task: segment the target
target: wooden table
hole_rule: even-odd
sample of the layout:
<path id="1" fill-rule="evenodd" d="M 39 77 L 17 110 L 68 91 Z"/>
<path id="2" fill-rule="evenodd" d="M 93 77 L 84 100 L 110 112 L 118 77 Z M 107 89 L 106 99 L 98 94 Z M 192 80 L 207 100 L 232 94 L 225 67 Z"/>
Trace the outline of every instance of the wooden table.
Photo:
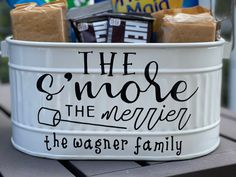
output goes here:
<path id="1" fill-rule="evenodd" d="M 162 177 L 166 176 L 185 177 L 204 177 L 202 176 L 213 177 L 223 176 L 228 177 L 236 177 L 236 113 L 233 113 L 226 109 L 222 108 L 221 115 L 221 143 L 218 149 L 209 155 L 191 160 L 164 162 L 132 161 L 69 161 L 65 160 L 63 161 L 51 160 L 29 156 L 14 149 L 10 141 L 11 134 L 10 113 L 10 100 L 9 85 L 0 86 L 0 176 L 7 177 L 50 177 L 54 176 L 61 177 L 73 176 L 84 177 L 88 176 L 105 177 L 122 177 L 126 176 L 131 177 Z"/>

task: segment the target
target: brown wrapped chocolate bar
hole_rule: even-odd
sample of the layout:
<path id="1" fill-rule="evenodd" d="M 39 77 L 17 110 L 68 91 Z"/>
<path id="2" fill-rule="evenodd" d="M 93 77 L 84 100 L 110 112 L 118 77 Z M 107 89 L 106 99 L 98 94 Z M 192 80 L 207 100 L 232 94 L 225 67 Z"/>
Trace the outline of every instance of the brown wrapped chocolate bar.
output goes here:
<path id="1" fill-rule="evenodd" d="M 102 43 L 107 42 L 107 31 L 108 21 L 106 17 L 102 16 L 96 16 L 98 17 L 93 16 L 80 20 L 82 21 L 76 20 L 71 20 L 71 24 L 73 29 L 74 29 L 76 36 L 79 42 L 96 43 Z"/>
<path id="2" fill-rule="evenodd" d="M 112 13 L 112 7 L 111 2 L 107 1 L 103 1 L 105 2 L 98 3 L 94 5 L 82 8 L 76 8 L 68 10 L 67 18 L 70 22 L 73 29 L 76 35 L 78 42 L 97 43 L 147 43 L 151 41 L 153 18 L 150 14 L 142 13 Z"/>
<path id="3" fill-rule="evenodd" d="M 52 3 L 48 3 L 42 6 L 37 6 L 36 3 L 30 3 L 17 5 L 16 8 L 11 11 L 11 17 L 13 34 L 13 38 L 19 40 L 49 42 L 64 42 L 68 41 L 68 34 L 66 20 L 66 6 L 64 2 L 54 2 Z"/>
<path id="4" fill-rule="evenodd" d="M 108 20 L 107 16 L 101 14 L 108 12 L 112 10 L 112 6 L 110 1 L 105 1 L 100 3 L 99 3 L 89 6 L 81 8 L 79 7 L 70 9 L 67 14 L 67 19 L 70 21 L 72 29 L 74 30 L 78 42 L 97 43 L 102 43 L 107 42 L 107 36 Z"/>
<path id="5" fill-rule="evenodd" d="M 149 43 L 151 40 L 153 18 L 151 18 L 150 14 L 144 14 L 121 13 L 107 13 L 109 21 L 108 30 L 108 43 Z"/>
<path id="6" fill-rule="evenodd" d="M 157 32 L 157 42 L 171 43 L 194 42 L 204 42 L 215 41 L 216 35 L 216 22 L 214 18 L 210 14 L 209 10 L 199 6 L 193 8 L 179 9 L 175 9 L 163 10 L 151 15 L 156 18 L 154 30 Z"/>
<path id="7" fill-rule="evenodd" d="M 103 13 L 95 15 L 90 17 L 76 20 L 72 19 L 70 21 L 79 42 L 85 42 L 106 43 L 149 43 L 151 39 L 153 18 L 149 16 L 144 16 L 131 14 L 113 13 Z"/>

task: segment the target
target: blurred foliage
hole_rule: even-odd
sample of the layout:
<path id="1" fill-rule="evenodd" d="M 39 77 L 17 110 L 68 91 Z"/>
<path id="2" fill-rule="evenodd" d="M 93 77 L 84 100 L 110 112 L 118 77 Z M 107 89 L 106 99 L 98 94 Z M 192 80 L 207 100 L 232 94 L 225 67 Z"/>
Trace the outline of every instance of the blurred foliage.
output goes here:
<path id="1" fill-rule="evenodd" d="M 234 1 L 232 0 L 217 0 L 215 1 L 214 14 L 215 16 L 218 21 L 220 21 L 221 27 L 221 36 L 228 41 L 232 41 L 233 37 L 233 26 L 232 22 L 234 17 L 233 16 L 235 7 L 234 6 Z"/>
<path id="2" fill-rule="evenodd" d="M 1 58 L 0 63 L 0 81 L 3 83 L 8 83 L 9 82 L 8 67 L 8 59 L 6 58 Z"/>
<path id="3" fill-rule="evenodd" d="M 229 89 L 228 90 L 229 83 L 228 85 L 229 81 L 229 66 L 230 60 L 228 59 L 224 59 L 223 62 L 222 80 L 222 85 L 221 104 L 223 107 L 227 107 L 229 106 L 228 103 L 228 95 Z"/>
<path id="4" fill-rule="evenodd" d="M 7 35 L 11 34 L 10 21 L 10 17 L 9 12 L 10 10 L 7 4 L 6 5 L 6 1 L 0 1 L 0 40 L 3 40 Z"/>
<path id="5" fill-rule="evenodd" d="M 9 13 L 10 9 L 7 4 L 5 0 L 1 1 L 0 2 L 0 41 L 4 40 L 6 37 L 7 36 L 11 34 L 10 21 L 10 17 Z M 9 82 L 8 72 L 8 68 L 7 64 L 8 60 L 7 58 L 0 58 L 0 82 L 5 83 Z"/>

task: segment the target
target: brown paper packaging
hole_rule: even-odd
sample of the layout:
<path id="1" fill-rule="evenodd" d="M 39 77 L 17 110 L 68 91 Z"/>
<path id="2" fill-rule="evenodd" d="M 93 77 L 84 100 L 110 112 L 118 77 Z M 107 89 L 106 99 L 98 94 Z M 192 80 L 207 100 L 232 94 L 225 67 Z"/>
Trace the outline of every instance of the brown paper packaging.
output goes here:
<path id="1" fill-rule="evenodd" d="M 154 25 L 154 29 L 157 33 L 157 42 L 172 43 L 195 42 L 204 42 L 215 41 L 216 35 L 216 23 L 214 19 L 210 14 L 209 10 L 199 6 L 195 6 L 197 7 L 182 9 L 173 9 L 163 10 L 152 14 L 152 16 L 156 18 Z"/>
<path id="2" fill-rule="evenodd" d="M 68 41 L 68 32 L 66 20 L 66 7 L 65 3 L 59 2 L 55 2 L 53 3 L 49 3 L 42 6 L 38 6 L 34 3 L 21 4 L 16 6 L 16 8 L 11 11 L 11 17 L 13 34 L 13 38 L 17 40 L 33 41 L 44 42 L 64 42 Z"/>

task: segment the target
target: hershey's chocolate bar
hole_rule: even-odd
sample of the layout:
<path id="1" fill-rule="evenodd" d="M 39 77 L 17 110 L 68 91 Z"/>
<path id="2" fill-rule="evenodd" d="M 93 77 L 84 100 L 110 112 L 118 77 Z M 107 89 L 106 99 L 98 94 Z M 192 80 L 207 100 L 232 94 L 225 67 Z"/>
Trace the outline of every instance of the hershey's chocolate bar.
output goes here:
<path id="1" fill-rule="evenodd" d="M 148 43 L 151 41 L 152 29 L 152 24 L 153 20 L 150 16 L 146 16 L 142 14 L 132 14 L 110 13 L 102 13 L 100 14 L 94 15 L 87 18 L 75 20 L 76 19 L 71 19 L 70 21 L 80 43 L 81 42 L 87 42 L 104 43 L 108 42 L 109 43 Z"/>
<path id="2" fill-rule="evenodd" d="M 108 36 L 108 42 L 111 43 L 145 43 L 150 42 L 151 36 L 151 30 L 152 24 L 151 26 L 150 21 L 140 20 L 129 20 L 117 18 L 111 18 L 109 19 Z"/>
<path id="3" fill-rule="evenodd" d="M 79 41 L 79 42 L 98 43 L 106 43 L 107 41 L 107 34 L 108 22 L 106 18 L 100 19 L 98 20 L 94 18 L 94 22 L 93 20 L 87 20 L 89 21 L 83 20 L 82 22 L 78 21 L 74 21 L 72 22 L 72 26 L 74 30 Z"/>

